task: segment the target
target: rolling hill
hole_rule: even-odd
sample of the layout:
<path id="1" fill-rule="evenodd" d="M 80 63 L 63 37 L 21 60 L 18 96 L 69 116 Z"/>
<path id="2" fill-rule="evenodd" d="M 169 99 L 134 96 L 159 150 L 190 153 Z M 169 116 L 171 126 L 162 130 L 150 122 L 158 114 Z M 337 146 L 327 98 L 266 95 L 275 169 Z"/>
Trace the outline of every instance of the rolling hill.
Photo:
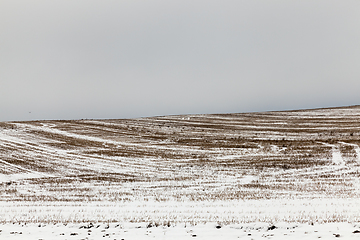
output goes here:
<path id="1" fill-rule="evenodd" d="M 56 120 L 21 122 L 0 122 L 0 203 L 14 210 L 0 210 L 0 221 L 7 222 L 116 221 L 116 217 L 129 221 L 154 221 L 159 219 L 176 222 L 189 221 L 264 221 L 269 218 L 287 221 L 341 221 L 359 219 L 359 211 L 352 211 L 360 196 L 360 106 L 338 108 L 254 113 L 166 116 L 134 119 L 88 120 Z M 81 211 L 75 208 L 63 216 L 60 209 L 76 206 L 82 209 L 101 205 L 119 209 L 121 215 L 103 214 L 99 216 L 90 211 L 88 215 L 75 215 Z M 205 210 L 195 217 L 189 208 L 202 206 L 209 212 L 211 208 L 220 209 L 223 205 L 228 210 L 239 206 L 241 200 L 247 214 L 206 214 Z M 322 213 L 314 209 L 322 204 L 324 199 L 343 207 L 337 212 L 327 209 Z M 281 212 L 281 208 L 287 204 L 294 207 L 306 204 L 313 205 L 302 212 Z M 144 215 L 135 209 L 151 209 L 151 206 L 166 206 L 160 213 L 155 210 Z M 266 211 L 273 206 L 278 209 L 277 215 Z M 48 206 L 48 213 L 38 213 L 43 206 Z M 178 210 L 172 215 L 175 206 L 183 206 L 186 210 Z M 264 216 L 254 209 L 262 209 Z M 246 209 L 254 210 L 253 216 Z"/>

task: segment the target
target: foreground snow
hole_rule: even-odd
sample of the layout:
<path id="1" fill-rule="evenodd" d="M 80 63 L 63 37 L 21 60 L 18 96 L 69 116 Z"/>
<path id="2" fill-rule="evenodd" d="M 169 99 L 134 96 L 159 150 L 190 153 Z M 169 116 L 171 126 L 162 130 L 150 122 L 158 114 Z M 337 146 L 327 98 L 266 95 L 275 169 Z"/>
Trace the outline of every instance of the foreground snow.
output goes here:
<path id="1" fill-rule="evenodd" d="M 228 239 L 325 239 L 332 239 L 336 238 L 345 239 L 360 239 L 360 224 L 348 223 L 307 224 L 291 223 L 278 223 L 274 224 L 262 223 L 255 223 L 220 225 L 216 223 L 198 224 L 200 225 L 181 224 L 173 226 L 150 226 L 149 224 L 129 223 L 123 224 L 119 223 L 103 224 L 92 223 L 80 224 L 47 224 L 12 224 L 0 225 L 0 239 L 5 239 L 9 240 L 22 239 L 36 240 L 41 239 L 120 239 L 129 240 L 134 239 L 138 240 L 145 239 L 169 239 L 173 240 L 180 239 L 205 239 L 209 240 Z"/>
<path id="2" fill-rule="evenodd" d="M 323 198 L 319 199 L 280 199 L 258 200 L 223 201 L 198 201 L 200 202 L 189 201 L 182 202 L 174 201 L 156 202 L 158 201 L 136 202 L 67 202 L 0 202 L 0 223 L 21 223 L 42 223 L 46 224 L 65 223 L 98 222 L 134 222 L 155 223 L 160 225 L 189 223 L 194 225 L 211 222 L 217 222 L 223 224 L 236 224 L 250 222 L 262 222 L 269 223 L 284 222 L 317 223 L 340 222 L 360 222 L 360 199 L 346 199 Z"/>
<path id="3" fill-rule="evenodd" d="M 331 239 L 338 238 L 347 239 L 360 239 L 360 199 L 343 199 L 325 198 L 323 199 L 284 199 L 225 201 L 184 202 L 169 201 L 163 202 L 152 201 L 144 202 L 92 202 L 88 203 L 74 202 L 0 202 L 0 239 L 35 239 L 104 239 L 161 239 L 228 239 L 237 239 L 241 238 L 250 239 Z"/>

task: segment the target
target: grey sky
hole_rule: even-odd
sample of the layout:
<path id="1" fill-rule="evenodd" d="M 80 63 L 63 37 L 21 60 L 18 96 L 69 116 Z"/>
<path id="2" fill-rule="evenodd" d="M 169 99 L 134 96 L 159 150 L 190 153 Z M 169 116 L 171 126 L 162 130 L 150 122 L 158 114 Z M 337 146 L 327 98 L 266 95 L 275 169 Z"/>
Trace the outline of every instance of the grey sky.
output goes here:
<path id="1" fill-rule="evenodd" d="M 56 0 L 52 1 L 2 0 L 0 4 L 0 121 L 39 119 L 122 118 L 159 115 L 194 113 L 218 113 L 309 108 L 360 104 L 360 1 L 308 0 L 261 0 L 234 1 L 202 0 L 141 1 L 99 0 Z"/>

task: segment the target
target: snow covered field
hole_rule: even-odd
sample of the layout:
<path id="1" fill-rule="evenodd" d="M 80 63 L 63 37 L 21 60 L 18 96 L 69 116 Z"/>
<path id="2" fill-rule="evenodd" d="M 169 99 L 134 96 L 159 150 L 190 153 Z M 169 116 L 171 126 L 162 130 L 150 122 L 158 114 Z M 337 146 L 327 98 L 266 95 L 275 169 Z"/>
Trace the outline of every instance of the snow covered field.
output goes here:
<path id="1" fill-rule="evenodd" d="M 105 237 L 112 239 L 184 239 L 188 238 L 211 239 L 263 238 L 286 239 L 342 238 L 346 239 L 359 238 L 360 208 L 360 106 L 339 108 L 278 112 L 205 115 L 173 116 L 117 120 L 92 120 L 9 122 L 0 122 L 0 239 L 97 239 Z"/>
<path id="2" fill-rule="evenodd" d="M 172 226 L 157 226 L 152 227 L 144 223 L 106 224 L 102 223 L 98 224 L 39 224 L 5 225 L 6 231 L 0 235 L 0 239 L 7 239 L 11 240 L 22 239 L 36 240 L 41 239 L 52 239 L 56 240 L 73 239 L 127 239 L 132 240 L 155 239 L 202 239 L 206 240 L 225 239 L 338 239 L 360 239 L 360 224 L 340 223 L 316 224 L 311 225 L 300 223 L 278 223 L 274 225 L 258 222 L 251 223 L 222 225 L 213 223 L 193 225 L 185 224 L 180 224 Z M 0 225 L 0 229 L 4 227 L 4 225 Z"/>

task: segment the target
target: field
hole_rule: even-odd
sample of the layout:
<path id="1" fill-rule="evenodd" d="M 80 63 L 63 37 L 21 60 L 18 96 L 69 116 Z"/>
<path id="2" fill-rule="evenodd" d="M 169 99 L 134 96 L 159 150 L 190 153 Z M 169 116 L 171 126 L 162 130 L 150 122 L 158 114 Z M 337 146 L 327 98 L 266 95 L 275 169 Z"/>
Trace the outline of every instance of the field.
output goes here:
<path id="1" fill-rule="evenodd" d="M 184 230 L 184 236 L 200 238 L 213 230 L 225 231 L 233 237 L 252 236 L 257 232 L 261 233 L 258 237 L 272 237 L 270 233 L 278 231 L 278 235 L 291 234 L 289 226 L 320 226 L 335 224 L 350 224 L 346 230 L 349 237 L 360 237 L 358 233 L 360 218 L 360 105 L 349 107 L 276 112 L 167 116 L 133 119 L 107 120 L 61 120 L 0 123 L 0 231 L 0 239 L 32 239 L 11 229 L 15 226 L 25 233 L 27 229 L 38 229 L 41 224 L 57 236 L 49 239 L 98 239 L 91 235 L 71 234 L 70 230 L 53 231 L 54 226 L 71 226 L 79 231 L 88 229 L 90 223 L 105 229 L 119 229 L 112 239 L 124 239 L 119 232 L 135 231 L 125 239 L 139 239 L 156 236 L 149 234 L 148 229 L 152 229 L 164 238 L 166 232 L 172 237 L 170 229 L 179 234 Z M 330 237 L 337 237 L 336 227 L 330 227 Z M 190 227 L 200 230 L 198 235 L 186 230 Z M 113 237 L 100 231 L 102 237 Z M 253 231 L 251 236 L 245 231 Z"/>

